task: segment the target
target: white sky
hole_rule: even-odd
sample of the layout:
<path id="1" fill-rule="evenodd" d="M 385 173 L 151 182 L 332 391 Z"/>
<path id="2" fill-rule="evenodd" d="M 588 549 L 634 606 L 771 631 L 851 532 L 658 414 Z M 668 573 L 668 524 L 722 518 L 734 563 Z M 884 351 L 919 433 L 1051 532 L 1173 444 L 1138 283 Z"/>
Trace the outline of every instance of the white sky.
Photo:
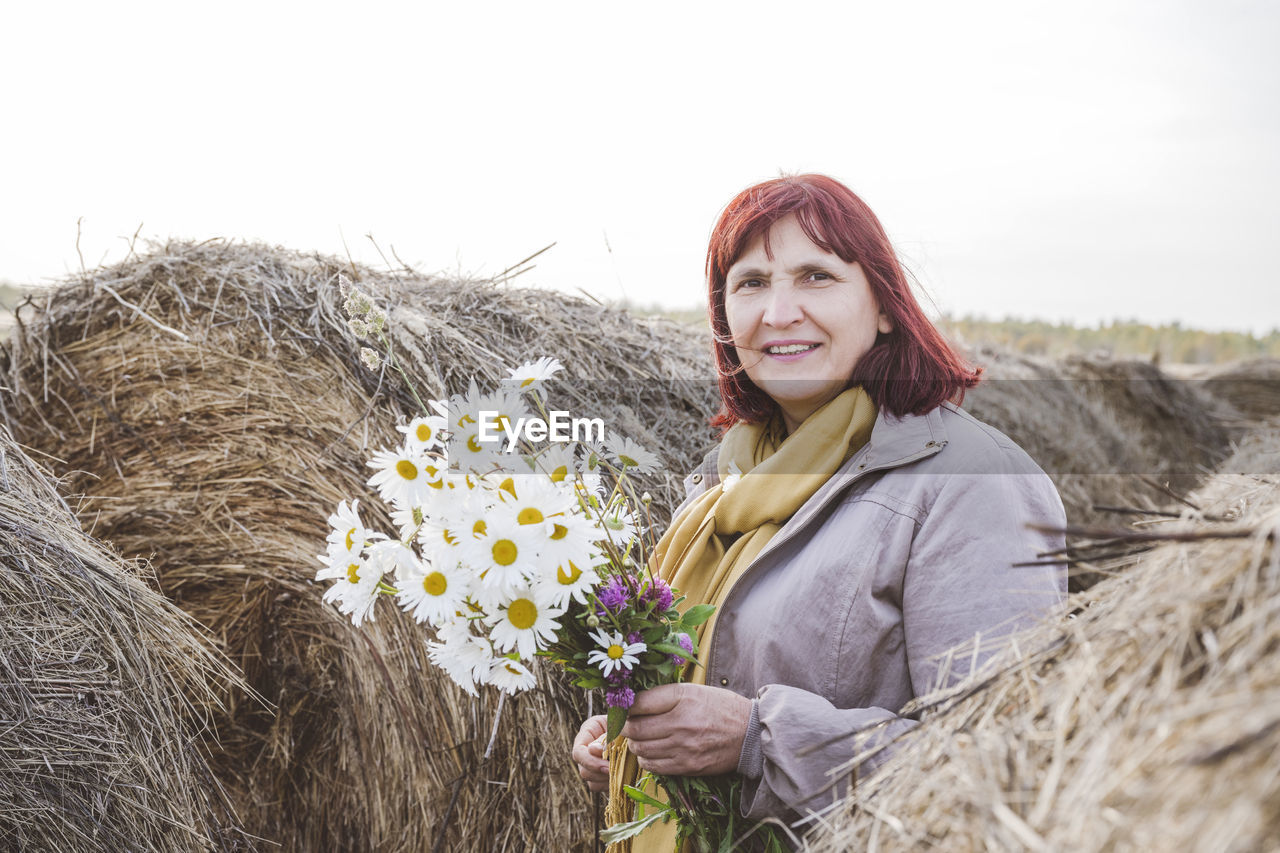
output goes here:
<path id="1" fill-rule="evenodd" d="M 823 171 L 845 181 L 876 210 L 911 268 L 943 311 L 1085 322 L 1119 318 L 1261 332 L 1280 325 L 1280 295 L 1273 252 L 1280 221 L 1280 4 L 1265 2 L 988 2 L 792 2 L 306 3 L 44 2 L 8 3 L 0 14 L 0 278 L 31 285 L 77 270 L 77 218 L 87 264 L 123 258 L 127 237 L 246 238 L 339 255 L 382 264 L 366 234 L 425 271 L 496 272 L 553 241 L 558 243 L 520 282 L 674 307 L 701 304 L 704 243 L 719 209 L 742 187 L 785 171 Z"/>

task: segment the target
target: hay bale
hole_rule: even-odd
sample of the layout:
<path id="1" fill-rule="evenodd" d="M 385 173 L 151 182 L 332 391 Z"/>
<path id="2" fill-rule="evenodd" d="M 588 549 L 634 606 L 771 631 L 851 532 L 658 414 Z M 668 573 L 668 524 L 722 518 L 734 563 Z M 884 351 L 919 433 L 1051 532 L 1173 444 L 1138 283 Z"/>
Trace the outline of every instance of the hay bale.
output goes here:
<path id="1" fill-rule="evenodd" d="M 1208 392 L 1226 401 L 1245 417 L 1254 420 L 1280 415 L 1280 359 L 1264 358 L 1208 368 L 1199 374 Z"/>
<path id="2" fill-rule="evenodd" d="M 243 840 L 211 775 L 197 735 L 236 680 L 226 663 L 210 653 L 193 621 L 149 587 L 138 565 L 127 563 L 85 534 L 44 473 L 19 449 L 6 430 L 0 428 L 0 647 L 0 802 L 0 846 L 8 850 L 117 851 L 192 851 L 235 848 Z"/>
<path id="3" fill-rule="evenodd" d="M 1073 357 L 1062 361 L 1045 361 L 986 347 L 973 356 L 987 367 L 986 381 L 965 395 L 965 408 L 1005 432 L 1026 450 L 1054 480 L 1073 524 L 1115 523 L 1115 514 L 1093 508 L 1099 505 L 1158 509 L 1173 493 L 1181 496 L 1197 485 L 1230 451 L 1230 442 L 1238 433 L 1229 426 L 1232 414 L 1199 383 L 1176 380 L 1148 362 Z"/>
<path id="4" fill-rule="evenodd" d="M 1224 527 L 1254 531 L 1248 538 L 1161 544 L 1123 571 L 1075 598 L 1074 617 L 1049 621 L 1018 639 L 992 677 L 972 679 L 951 692 L 923 698 L 918 706 L 933 709 L 880 774 L 864 781 L 807 843 L 811 851 L 940 849 L 959 850 L 1272 850 L 1280 833 L 1280 777 L 1274 764 L 1280 745 L 1280 558 L 1275 539 L 1280 527 L 1280 476 L 1222 473 L 1210 478 L 1192 498 L 1207 511 L 1237 519 L 1228 523 L 1169 522 L 1179 529 L 1205 532 Z M 1245 440 L 1222 471 L 1278 471 L 1280 433 L 1276 425 Z"/>
<path id="5" fill-rule="evenodd" d="M 656 506 L 674 507 L 679 476 L 713 440 L 705 425 L 715 388 L 690 378 L 708 375 L 706 349 L 696 334 L 553 293 L 371 270 L 267 247 L 216 242 L 169 244 L 54 289 L 34 319 L 26 312 L 8 347 L 5 365 L 15 392 L 2 413 L 22 442 L 59 457 L 57 468 L 69 491 L 81 493 L 80 521 L 126 554 L 150 557 L 163 592 L 202 623 L 275 710 L 239 700 L 218 717 L 221 740 L 212 762 L 248 830 L 289 850 L 451 850 L 586 850 L 594 830 L 590 801 L 569 760 L 568 744 L 586 710 L 580 692 L 555 679 L 507 704 L 490 761 L 483 761 L 497 696 L 472 701 L 427 663 L 422 629 L 390 611 L 358 631 L 321 600 L 324 585 L 312 583 L 330 512 L 340 499 L 368 495 L 366 460 L 374 448 L 395 443 L 395 415 L 415 412 L 411 393 L 391 374 L 373 375 L 358 362 L 358 343 L 346 326 L 335 281 L 342 270 L 388 309 L 395 346 L 428 397 L 463 390 L 471 377 L 490 382 L 529 356 L 557 355 L 572 379 L 553 387 L 554 401 L 577 413 L 599 416 L 664 456 L 671 475 L 652 483 Z"/>

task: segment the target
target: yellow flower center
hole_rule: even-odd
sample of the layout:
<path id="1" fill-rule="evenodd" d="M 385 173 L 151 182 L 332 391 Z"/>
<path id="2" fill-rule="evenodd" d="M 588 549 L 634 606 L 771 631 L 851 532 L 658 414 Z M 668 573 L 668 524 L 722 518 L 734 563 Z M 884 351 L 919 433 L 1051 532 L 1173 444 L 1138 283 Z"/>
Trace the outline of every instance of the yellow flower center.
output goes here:
<path id="1" fill-rule="evenodd" d="M 509 493 L 512 497 L 516 497 L 516 492 L 513 478 L 509 477 L 502 481 L 499 487 L 500 490 L 504 490 Z"/>
<path id="2" fill-rule="evenodd" d="M 478 519 L 473 526 L 473 536 L 480 537 L 487 533 L 487 527 L 486 522 L 482 519 Z"/>
<path id="3" fill-rule="evenodd" d="M 609 647 L 607 653 L 609 658 L 615 660 L 620 659 L 624 653 L 624 647 L 614 644 Z"/>
<path id="4" fill-rule="evenodd" d="M 628 456 L 620 454 L 618 458 L 625 468 L 625 466 L 637 466 L 637 462 L 635 460 Z"/>
<path id="5" fill-rule="evenodd" d="M 396 471 L 404 480 L 414 480 L 418 475 L 418 469 L 413 463 L 407 460 L 399 460 L 396 464 Z"/>
<path id="6" fill-rule="evenodd" d="M 466 444 L 469 450 L 474 453 L 479 453 L 483 450 L 478 441 L 478 435 L 473 435 L 468 438 Z"/>
<path id="7" fill-rule="evenodd" d="M 358 563 L 352 563 L 348 565 L 347 578 L 350 583 L 355 584 L 359 583 L 358 571 L 360 567 Z"/>
<path id="8" fill-rule="evenodd" d="M 583 573 L 571 560 L 567 562 L 568 571 L 566 571 L 566 565 L 559 566 L 557 570 L 557 579 L 560 584 L 565 585 L 574 584 Z"/>
<path id="9" fill-rule="evenodd" d="M 525 388 L 531 385 L 536 381 L 536 377 L 530 377 L 522 380 L 520 387 Z"/>
<path id="10" fill-rule="evenodd" d="M 437 571 L 426 576 L 423 581 L 423 589 L 430 595 L 435 596 L 439 596 L 444 594 L 448 586 L 446 577 L 441 573 Z"/>
<path id="11" fill-rule="evenodd" d="M 553 531 L 550 538 L 554 540 L 559 540 L 564 538 L 568 533 L 568 529 L 566 526 L 558 524 L 554 524 Z"/>
<path id="12" fill-rule="evenodd" d="M 442 537 L 446 543 L 452 546 L 457 545 L 457 540 L 448 529 L 442 529 Z"/>
<path id="13" fill-rule="evenodd" d="M 561 465 L 554 469 L 550 476 L 552 481 L 558 483 L 563 481 L 567 477 L 568 473 L 567 466 Z"/>
<path id="14" fill-rule="evenodd" d="M 538 613 L 536 605 L 527 598 L 514 599 L 507 609 L 507 617 L 511 624 L 519 630 L 526 630 L 532 627 L 536 621 Z"/>
<path id="15" fill-rule="evenodd" d="M 516 561 L 518 554 L 518 549 L 515 543 L 508 539 L 500 539 L 492 545 L 492 553 L 494 562 L 502 566 L 508 566 Z"/>
<path id="16" fill-rule="evenodd" d="M 352 527 L 346 535 L 345 540 L 347 550 L 351 550 L 354 546 L 354 536 L 356 532 L 356 528 Z"/>
<path id="17" fill-rule="evenodd" d="M 417 439 L 421 442 L 427 442 L 432 438 L 433 432 L 430 426 L 424 423 L 418 425 L 416 431 Z"/>
<path id="18" fill-rule="evenodd" d="M 522 525 L 538 524 L 544 520 L 544 516 L 539 509 L 532 507 L 526 507 L 520 511 L 517 517 L 518 523 Z"/>

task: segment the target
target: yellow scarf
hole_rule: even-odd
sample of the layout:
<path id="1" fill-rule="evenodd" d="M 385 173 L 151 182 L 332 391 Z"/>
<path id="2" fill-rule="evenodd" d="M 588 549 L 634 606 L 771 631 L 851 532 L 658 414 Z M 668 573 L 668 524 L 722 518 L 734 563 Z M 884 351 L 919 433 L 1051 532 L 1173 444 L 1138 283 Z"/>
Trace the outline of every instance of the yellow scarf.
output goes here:
<path id="1" fill-rule="evenodd" d="M 877 414 L 876 406 L 860 386 L 848 389 L 813 413 L 789 436 L 784 436 L 776 418 L 765 424 L 738 423 L 724 435 L 717 462 L 721 482 L 703 493 L 675 520 L 657 545 L 650 561 L 655 571 L 686 597 L 684 607 L 706 602 L 720 607 L 738 578 L 791 516 L 869 439 Z M 621 789 L 635 782 L 640 772 L 622 737 L 609 744 L 610 796 L 605 815 L 606 827 L 631 819 L 631 801 Z M 674 853 L 676 828 L 675 821 L 655 824 L 635 838 L 611 845 L 609 853 Z M 703 626 L 699 639 L 699 665 L 686 670 L 686 682 L 705 684 L 705 663 L 716 621 L 715 615 Z M 648 792 L 665 801 L 660 790 Z M 730 472 L 742 472 L 740 479 Z"/>

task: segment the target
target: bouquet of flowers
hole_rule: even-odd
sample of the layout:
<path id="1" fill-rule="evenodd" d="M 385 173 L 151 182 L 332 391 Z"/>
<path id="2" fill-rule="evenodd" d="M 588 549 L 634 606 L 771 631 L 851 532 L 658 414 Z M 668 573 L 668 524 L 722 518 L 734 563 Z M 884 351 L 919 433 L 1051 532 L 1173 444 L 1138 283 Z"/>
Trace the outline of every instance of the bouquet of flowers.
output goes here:
<path id="1" fill-rule="evenodd" d="M 423 410 L 404 427 L 398 446 L 373 453 L 369 483 L 390 507 L 393 535 L 366 526 L 357 500 L 341 502 L 329 519 L 330 530 L 317 579 L 333 582 L 323 596 L 358 626 L 375 618 L 379 599 L 386 597 L 434 633 L 428 657 L 472 696 L 486 683 L 508 695 L 535 687 L 534 657 L 547 657 L 566 668 L 580 688 L 604 691 L 608 741 L 616 737 L 639 690 L 677 681 L 697 652 L 697 629 L 714 611 L 707 604 L 685 608 L 679 594 L 647 569 L 647 550 L 653 546 L 648 493 L 636 497 L 634 477 L 656 469 L 657 458 L 631 440 L 606 431 L 601 420 L 573 419 L 547 408 L 544 387 L 563 367 L 547 357 L 515 368 L 496 390 L 481 391 L 473 380 L 467 393 L 423 403 L 392 351 L 384 313 L 345 279 L 342 284 L 351 329 L 381 346 L 362 349 L 361 358 L 369 368 L 398 370 Z M 723 837 L 718 816 L 728 814 L 730 838 L 736 802 L 701 779 L 661 777 L 675 806 L 666 806 L 632 786 L 626 792 L 642 806 L 638 820 L 605 830 L 607 842 L 631 836 L 658 820 L 678 819 L 681 837 L 691 837 L 708 850 Z M 660 808 L 645 816 L 644 806 Z"/>

